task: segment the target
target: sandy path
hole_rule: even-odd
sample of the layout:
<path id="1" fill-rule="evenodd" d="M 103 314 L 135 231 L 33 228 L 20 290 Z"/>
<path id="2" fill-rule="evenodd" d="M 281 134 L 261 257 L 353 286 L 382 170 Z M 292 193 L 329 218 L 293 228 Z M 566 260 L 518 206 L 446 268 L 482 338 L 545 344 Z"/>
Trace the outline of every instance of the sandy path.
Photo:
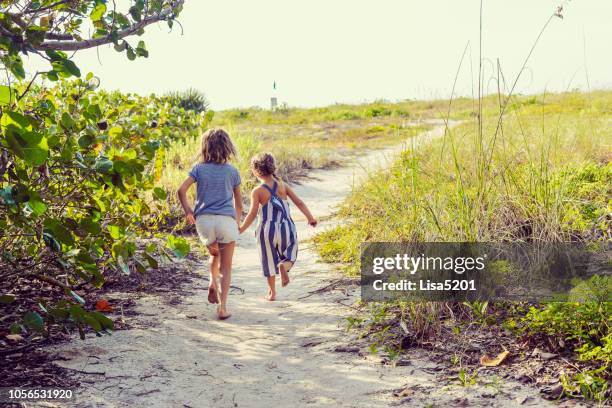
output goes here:
<path id="1" fill-rule="evenodd" d="M 336 346 L 346 343 L 345 318 L 351 310 L 337 303 L 351 304 L 359 295 L 354 291 L 347 296 L 337 291 L 300 298 L 338 276 L 332 267 L 321 262 L 308 243 L 301 243 L 298 261 L 292 272 L 292 284 L 280 291 L 277 302 L 265 302 L 266 285 L 260 271 L 252 230 L 241 237 L 235 259 L 233 284 L 244 289 L 245 293 L 230 296 L 230 309 L 234 315 L 229 321 L 214 320 L 214 307 L 206 303 L 206 282 L 197 283 L 194 293 L 177 306 L 171 306 L 158 297 L 149 296 L 139 300 L 137 322 L 158 321 L 157 325 L 118 332 L 101 338 L 90 337 L 72 351 L 73 344 L 59 346 L 59 351 L 69 359 L 60 363 L 64 366 L 91 374 L 77 374 L 92 385 L 83 389 L 75 406 L 128 407 L 298 407 L 306 406 L 377 407 L 400 402 L 402 398 L 392 397 L 392 390 L 408 386 L 414 391 L 404 402 L 409 406 L 422 406 L 427 403 L 470 406 L 514 406 L 525 399 L 523 406 L 544 404 L 537 396 L 537 391 L 506 380 L 497 387 L 476 386 L 472 387 L 444 386 L 436 378 L 438 366 L 418 351 L 410 352 L 410 365 L 395 367 L 380 364 L 380 357 L 333 351 Z M 369 169 L 387 165 L 401 148 L 397 146 L 362 156 L 349 166 L 337 169 L 312 172 L 312 179 L 294 188 L 313 210 L 317 217 L 329 216 Z M 301 241 L 307 240 L 314 232 L 294 210 Z M 443 127 L 438 125 L 434 130 L 411 140 L 417 146 L 443 134 Z M 322 223 L 321 228 L 332 226 L 333 219 Z M 207 273 L 205 265 L 199 265 L 203 273 Z"/>

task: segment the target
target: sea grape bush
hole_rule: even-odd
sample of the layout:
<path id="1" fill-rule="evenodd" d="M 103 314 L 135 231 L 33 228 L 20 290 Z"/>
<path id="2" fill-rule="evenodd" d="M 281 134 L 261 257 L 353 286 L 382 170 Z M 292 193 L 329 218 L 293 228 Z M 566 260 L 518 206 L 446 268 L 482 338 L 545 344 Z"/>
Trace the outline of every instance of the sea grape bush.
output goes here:
<path id="1" fill-rule="evenodd" d="M 213 115 L 188 111 L 154 95 L 145 97 L 114 92 L 94 91 L 98 81 L 90 73 L 86 78 L 60 82 L 54 87 L 33 86 L 19 103 L 3 106 L 0 118 L 0 264 L 9 266 L 0 270 L 0 279 L 12 282 L 25 275 L 61 287 L 69 298 L 52 307 L 41 307 L 53 321 L 65 319 L 77 325 L 82 333 L 82 325 L 88 325 L 98 332 L 112 327 L 112 323 L 98 312 L 86 312 L 81 306 L 85 301 L 73 291 L 73 287 L 87 283 L 100 288 L 104 282 L 104 269 L 118 268 L 127 273 L 159 267 L 160 259 L 185 256 L 190 247 L 184 239 L 171 236 L 161 238 L 151 227 L 166 203 L 167 191 L 155 185 L 163 171 L 165 149 L 174 141 L 194 138 L 204 130 Z M 33 311 L 22 323 L 26 327 L 41 329 L 42 319 Z M 138 245 L 142 237 L 155 237 L 147 246 Z M 14 301 L 10 294 L 1 294 L 0 303 Z M 15 88 L 21 92 L 28 84 L 21 84 Z"/>
<path id="2" fill-rule="evenodd" d="M 17 333 L 23 330 L 44 331 L 45 320 L 77 327 L 83 338 L 86 325 L 98 333 L 112 328 L 112 321 L 100 313 L 84 310 L 85 301 L 75 290 L 85 285 L 102 286 L 107 268 L 118 268 L 127 273 L 158 267 L 160 259 L 185 255 L 190 246 L 182 239 L 171 236 L 149 240 L 145 247 L 137 244 L 136 238 L 153 236 L 168 193 L 155 185 L 163 169 L 165 148 L 173 141 L 188 138 L 200 133 L 211 118 L 174 105 L 166 99 L 95 91 L 99 82 L 91 73 L 81 80 L 81 71 L 72 58 L 73 52 L 111 43 L 117 52 L 125 52 L 129 60 L 149 56 L 145 41 L 130 38 L 142 35 L 148 25 L 164 21 L 171 29 L 183 8 L 184 0 L 134 0 L 128 4 L 95 0 L 50 0 L 24 1 L 0 1 L 0 64 L 7 76 L 0 88 L 0 306 L 20 301 L 11 292 L 24 277 L 62 288 L 67 297 L 52 305 L 39 303 L 37 311 L 29 311 L 11 326 L 11 331 Z M 48 62 L 49 70 L 34 73 L 25 84 L 27 74 L 22 57 L 34 54 Z M 50 88 L 36 84 L 41 77 L 58 84 Z"/>

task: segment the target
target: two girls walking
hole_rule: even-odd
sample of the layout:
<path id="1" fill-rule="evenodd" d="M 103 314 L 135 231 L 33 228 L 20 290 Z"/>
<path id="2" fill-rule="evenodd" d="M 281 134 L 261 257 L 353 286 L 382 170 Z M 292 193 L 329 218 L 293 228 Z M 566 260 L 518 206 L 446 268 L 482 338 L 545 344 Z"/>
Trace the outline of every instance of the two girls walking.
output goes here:
<path id="1" fill-rule="evenodd" d="M 218 303 L 217 316 L 223 321 L 231 316 L 226 305 L 231 282 L 232 262 L 235 247 L 239 234 L 247 230 L 257 216 L 259 221 L 256 234 L 263 274 L 267 280 L 269 288 L 267 299 L 273 301 L 276 297 L 275 279 L 277 274 L 281 276 L 282 287 L 290 283 L 289 272 L 297 258 L 297 231 L 294 223 L 290 216 L 289 199 L 304 213 L 310 225 L 316 226 L 317 222 L 304 203 L 289 186 L 282 182 L 275 174 L 276 167 L 273 156 L 267 153 L 254 157 L 251 162 L 252 172 L 262 183 L 251 191 L 251 202 L 250 209 L 241 226 L 240 222 L 243 208 L 240 188 L 241 178 L 237 169 L 228 162 L 238 154 L 228 134 L 222 129 L 212 129 L 203 134 L 200 158 L 178 190 L 178 196 L 186 216 L 187 222 L 195 225 L 199 236 L 209 252 L 210 276 L 208 299 L 210 303 Z M 197 187 L 195 205 L 191 207 L 187 198 L 187 191 L 195 183 Z"/>

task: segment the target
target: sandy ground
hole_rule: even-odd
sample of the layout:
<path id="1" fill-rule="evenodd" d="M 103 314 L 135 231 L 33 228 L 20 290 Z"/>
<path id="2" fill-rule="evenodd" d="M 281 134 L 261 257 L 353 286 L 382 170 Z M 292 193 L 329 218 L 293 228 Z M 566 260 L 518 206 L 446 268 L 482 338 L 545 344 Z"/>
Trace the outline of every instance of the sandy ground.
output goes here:
<path id="1" fill-rule="evenodd" d="M 409 351 L 406 365 L 395 367 L 381 364 L 381 357 L 364 353 L 334 351 L 337 346 L 346 345 L 350 336 L 345 329 L 345 317 L 351 313 L 350 305 L 359 298 L 359 291 L 332 291 L 301 298 L 339 276 L 332 267 L 321 262 L 307 241 L 315 231 L 306 225 L 303 217 L 294 210 L 301 242 L 299 259 L 291 273 L 292 283 L 286 288 L 280 288 L 277 302 L 265 301 L 266 283 L 262 276 L 252 230 L 241 237 L 235 259 L 232 284 L 244 289 L 244 294 L 236 293 L 230 297 L 231 320 L 221 321 L 215 320 L 215 308 L 206 301 L 206 281 L 197 282 L 192 294 L 179 305 L 171 306 L 160 297 L 150 296 L 139 299 L 134 329 L 99 338 L 91 336 L 81 344 L 71 343 L 58 346 L 57 350 L 66 360 L 58 363 L 73 370 L 81 381 L 91 384 L 80 389 L 78 400 L 69 406 L 89 407 L 384 407 L 392 405 L 415 406 L 548 406 L 538 395 L 538 391 L 515 382 L 479 376 L 480 385 L 468 387 L 441 383 L 437 376 L 441 368 L 421 351 Z M 327 228 L 335 222 L 331 215 L 354 186 L 359 184 L 367 170 L 387 165 L 405 145 L 362 155 L 347 167 L 312 172 L 311 179 L 294 188 L 318 217 L 325 219 L 319 228 Z M 438 124 L 434 130 L 412 139 L 409 143 L 417 146 L 443 134 L 444 128 Z M 197 267 L 207 276 L 207 267 L 202 264 Z M 392 393 L 399 389 L 407 389 L 399 396 Z"/>

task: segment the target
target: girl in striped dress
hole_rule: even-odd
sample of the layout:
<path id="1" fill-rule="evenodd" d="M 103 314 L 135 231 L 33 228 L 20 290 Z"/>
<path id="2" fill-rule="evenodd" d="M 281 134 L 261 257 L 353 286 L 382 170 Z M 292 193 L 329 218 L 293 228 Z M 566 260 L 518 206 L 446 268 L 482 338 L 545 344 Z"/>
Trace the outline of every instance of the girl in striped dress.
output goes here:
<path id="1" fill-rule="evenodd" d="M 248 229 L 259 213 L 259 223 L 256 234 L 263 271 L 269 286 L 268 300 L 274 301 L 276 296 L 275 281 L 276 275 L 280 274 L 283 287 L 290 283 L 289 272 L 296 260 L 298 249 L 297 231 L 290 214 L 288 197 L 307 218 L 309 225 L 315 227 L 318 223 L 304 203 L 289 186 L 282 182 L 275 174 L 275 161 L 272 155 L 267 152 L 254 157 L 251 162 L 253 174 L 263 183 L 252 190 L 250 210 L 240 228 L 240 234 Z"/>

